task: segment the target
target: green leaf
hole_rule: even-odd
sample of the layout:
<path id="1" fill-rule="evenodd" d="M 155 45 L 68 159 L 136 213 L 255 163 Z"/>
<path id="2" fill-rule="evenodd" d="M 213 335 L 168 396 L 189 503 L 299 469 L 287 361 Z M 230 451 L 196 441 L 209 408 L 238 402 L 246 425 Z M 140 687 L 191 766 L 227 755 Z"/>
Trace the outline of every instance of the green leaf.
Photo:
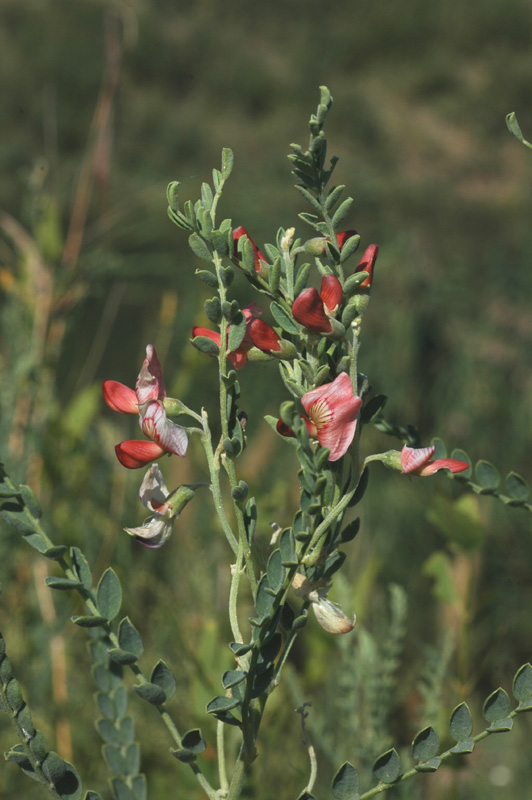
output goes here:
<path id="1" fill-rule="evenodd" d="M 325 201 L 324 207 L 327 212 L 330 212 L 338 202 L 345 189 L 345 185 L 340 185 L 331 188 L 327 194 L 327 197 Z"/>
<path id="2" fill-rule="evenodd" d="M 395 749 L 391 749 L 380 756 L 375 762 L 372 769 L 373 774 L 380 783 L 392 784 L 400 774 L 400 762 L 399 757 Z"/>
<path id="3" fill-rule="evenodd" d="M 352 205 L 354 201 L 352 197 L 348 197 L 342 202 L 334 214 L 332 220 L 332 226 L 336 232 L 340 225 L 348 214 Z"/>
<path id="4" fill-rule="evenodd" d="M 356 505 L 361 501 L 364 494 L 367 488 L 369 480 L 369 470 L 367 466 L 363 472 L 360 478 L 358 485 L 352 498 L 348 503 L 348 507 L 352 507 Z"/>
<path id="5" fill-rule="evenodd" d="M 246 333 L 246 320 L 243 313 L 240 310 L 237 315 L 231 323 L 229 327 L 227 346 L 228 352 L 233 352 L 241 345 Z"/>
<path id="6" fill-rule="evenodd" d="M 282 531 L 279 542 L 279 547 L 281 554 L 283 566 L 288 567 L 297 565 L 299 561 L 297 554 L 295 539 L 292 529 L 289 528 Z"/>
<path id="7" fill-rule="evenodd" d="M 268 616 L 272 608 L 274 601 L 274 597 L 267 591 L 270 587 L 269 581 L 267 575 L 263 575 L 258 586 L 256 600 L 256 610 L 258 619 L 261 620 Z"/>
<path id="8" fill-rule="evenodd" d="M 63 545 L 59 545 L 61 546 L 56 546 L 46 549 L 43 554 L 48 558 L 52 560 L 59 560 L 64 557 L 64 556 L 68 551 L 68 547 Z"/>
<path id="9" fill-rule="evenodd" d="M 24 705 L 18 713 L 17 718 L 17 722 L 27 738 L 35 736 L 36 731 L 32 720 L 30 711 L 27 705 Z"/>
<path id="10" fill-rule="evenodd" d="M 222 684 L 225 689 L 228 689 L 239 684 L 246 678 L 246 674 L 240 670 L 228 670 L 223 673 L 222 678 Z"/>
<path id="11" fill-rule="evenodd" d="M 181 741 L 183 746 L 184 747 L 196 754 L 200 754 L 206 750 L 206 743 L 201 733 L 201 729 L 193 729 L 186 732 L 183 736 Z"/>
<path id="12" fill-rule="evenodd" d="M 345 762 L 338 770 L 335 775 L 332 782 L 332 794 L 336 800 L 358 800 L 359 796 L 358 792 L 359 788 L 359 783 L 358 774 L 356 770 L 349 762 Z"/>
<path id="13" fill-rule="evenodd" d="M 485 719 L 491 723 L 496 723 L 506 718 L 510 709 L 510 701 L 507 693 L 501 688 L 499 688 L 492 693 L 486 700 L 483 706 L 482 712 Z"/>
<path id="14" fill-rule="evenodd" d="M 497 489 L 500 483 L 500 477 L 498 471 L 490 462 L 483 460 L 478 460 L 475 466 L 475 473 L 477 481 L 481 488 L 481 493 L 489 493 Z"/>
<path id="15" fill-rule="evenodd" d="M 0 512 L 0 518 L 4 521 L 19 534 L 26 536 L 29 544 L 40 552 L 44 552 L 48 546 L 40 533 L 35 533 L 35 525 L 27 515 L 24 509 L 18 510 L 4 510 Z M 34 538 L 29 538 L 27 534 L 33 534 Z"/>
<path id="16" fill-rule="evenodd" d="M 133 663 L 137 661 L 139 657 L 135 654 L 118 648 L 112 648 L 108 650 L 109 657 L 117 664 L 122 665 L 128 665 Z"/>
<path id="17" fill-rule="evenodd" d="M 285 571 L 282 562 L 283 561 L 280 549 L 276 549 L 272 553 L 269 558 L 266 571 L 270 587 L 276 595 L 282 587 Z"/>
<path id="18" fill-rule="evenodd" d="M 229 148 L 222 148 L 222 158 L 221 162 L 222 168 L 222 177 L 226 180 L 228 179 L 232 171 L 234 162 L 234 156 L 233 151 Z"/>
<path id="19" fill-rule="evenodd" d="M 473 725 L 471 714 L 466 702 L 461 702 L 453 711 L 450 718 L 449 731 L 450 735 L 455 741 L 462 742 L 469 739 L 472 731 Z"/>
<path id="20" fill-rule="evenodd" d="M 103 574 L 98 584 L 97 591 L 97 604 L 100 614 L 110 621 L 115 618 L 120 609 L 122 601 L 122 591 L 119 578 L 110 566 Z"/>
<path id="21" fill-rule="evenodd" d="M 340 252 L 340 261 L 342 264 L 358 249 L 360 242 L 360 237 L 358 234 L 350 237 L 344 244 Z M 367 277 L 367 273 L 362 273 L 362 271 L 358 274 L 361 279 L 359 282 L 361 282 Z"/>
<path id="22" fill-rule="evenodd" d="M 322 209 L 320 204 L 308 190 L 302 185 L 296 183 L 295 187 L 300 193 L 302 196 L 311 206 L 318 214 L 322 214 Z M 295 168 L 293 171 L 294 174 L 305 179 L 303 176 L 302 170 Z"/>
<path id="23" fill-rule="evenodd" d="M 10 709 L 16 713 L 16 712 L 20 711 L 25 704 L 21 689 L 19 683 L 15 678 L 11 678 L 8 683 L 5 689 L 6 699 Z"/>
<path id="24" fill-rule="evenodd" d="M 166 700 L 169 700 L 175 692 L 176 688 L 176 681 L 170 669 L 163 660 L 159 660 L 152 671 L 150 678 L 150 682 L 161 688 L 164 692 Z"/>
<path id="25" fill-rule="evenodd" d="M 299 329 L 293 319 L 279 304 L 274 301 L 270 305 L 270 310 L 274 319 L 281 328 L 286 332 L 293 335 L 299 334 Z"/>
<path id="26" fill-rule="evenodd" d="M 512 689 L 514 698 L 519 702 L 519 710 L 528 710 L 532 709 L 532 666 L 529 662 L 521 666 L 514 677 Z"/>
<path id="27" fill-rule="evenodd" d="M 412 752 L 415 759 L 422 762 L 427 762 L 434 758 L 437 754 L 439 746 L 438 736 L 432 727 L 428 726 L 415 735 L 412 745 Z"/>
<path id="28" fill-rule="evenodd" d="M 298 269 L 296 278 L 294 286 L 294 297 L 297 297 L 301 291 L 306 288 L 311 268 L 311 263 L 304 263 Z"/>
<path id="29" fill-rule="evenodd" d="M 234 655 L 239 656 L 245 655 L 247 653 L 252 649 L 253 645 L 235 642 L 229 643 L 229 647 Z"/>
<path id="30" fill-rule="evenodd" d="M 454 475 L 452 476 L 456 480 L 463 480 L 470 479 L 472 475 L 473 469 L 471 459 L 467 453 L 463 450 L 459 449 L 454 449 L 451 454 L 451 458 L 462 461 L 470 465 L 469 466 L 468 469 Z"/>
<path id="31" fill-rule="evenodd" d="M 219 354 L 219 347 L 217 343 L 208 337 L 204 336 L 195 336 L 191 341 L 192 345 L 201 352 L 213 357 L 217 357 Z"/>
<path id="32" fill-rule="evenodd" d="M 213 273 L 208 270 L 204 270 L 196 269 L 195 274 L 205 283 L 212 288 L 218 288 L 218 281 L 217 277 Z"/>
<path id="33" fill-rule="evenodd" d="M 204 303 L 204 311 L 209 321 L 218 326 L 222 318 L 221 305 L 219 297 L 215 295 L 215 297 L 208 299 Z"/>
<path id="34" fill-rule="evenodd" d="M 81 627 L 88 628 L 103 626 L 107 624 L 106 618 L 98 615 L 87 615 L 85 616 L 75 616 L 71 617 L 71 621 L 75 624 Z"/>
<path id="35" fill-rule="evenodd" d="M 92 587 L 92 578 L 90 568 L 84 555 L 80 549 L 76 547 L 71 547 L 70 554 L 73 569 L 79 579 L 87 590 L 90 591 Z"/>
<path id="36" fill-rule="evenodd" d="M 64 775 L 66 770 L 66 764 L 58 754 L 52 751 L 48 753 L 41 767 L 44 774 L 48 781 L 55 786 Z"/>
<path id="37" fill-rule="evenodd" d="M 114 704 L 109 694 L 102 692 L 98 692 L 96 695 L 96 700 L 98 708 L 101 713 L 103 717 L 110 719 L 114 719 L 116 715 Z"/>
<path id="38" fill-rule="evenodd" d="M 200 259 L 210 262 L 212 261 L 212 254 L 204 240 L 195 232 L 190 235 L 189 240 L 188 240 L 190 248 L 194 254 Z"/>
<path id="39" fill-rule="evenodd" d="M 532 149 L 532 144 L 525 139 L 516 118 L 515 112 L 510 112 L 506 117 L 506 123 L 509 130 L 515 138 L 530 149 Z"/>
<path id="40" fill-rule="evenodd" d="M 132 791 L 128 786 L 126 782 L 121 778 L 114 778 L 110 781 L 112 788 L 116 800 L 135 800 L 135 797 Z"/>
<path id="41" fill-rule="evenodd" d="M 33 491 L 29 486 L 21 484 L 19 487 L 21 497 L 26 507 L 32 516 L 38 519 L 42 516 L 42 509 L 38 500 Z"/>
<path id="42" fill-rule="evenodd" d="M 141 636 L 128 617 L 124 617 L 120 623 L 118 631 L 118 637 L 120 648 L 128 652 L 135 654 L 138 658 L 143 654 L 144 648 Z"/>
<path id="43" fill-rule="evenodd" d="M 375 419 L 382 411 L 385 406 L 388 399 L 386 395 L 380 394 L 374 396 L 364 403 L 360 416 L 362 423 L 368 423 Z"/>
<path id="44" fill-rule="evenodd" d="M 237 707 L 240 701 L 236 698 L 217 696 L 207 704 L 206 711 L 211 714 L 216 714 L 216 713 L 229 711 Z"/>
<path id="45" fill-rule="evenodd" d="M 526 502 L 530 493 L 529 487 L 526 481 L 516 473 L 510 472 L 506 478 L 506 488 L 508 493 L 513 500 L 521 502 Z"/>
<path id="46" fill-rule="evenodd" d="M 82 588 L 83 584 L 79 581 L 66 578 L 58 577 L 49 577 L 44 580 L 46 586 L 60 590 L 70 590 Z"/>
<path id="47" fill-rule="evenodd" d="M 166 697 L 165 690 L 155 684 L 147 682 L 139 685 L 133 685 L 133 689 L 136 693 L 139 696 L 145 701 L 158 706 L 164 704 Z"/>
<path id="48" fill-rule="evenodd" d="M 106 744 L 103 748 L 104 757 L 113 773 L 119 776 L 125 775 L 126 769 L 125 760 L 120 748 L 118 746 L 110 744 Z"/>
<path id="49" fill-rule="evenodd" d="M 137 742 L 133 742 L 127 747 L 124 760 L 125 760 L 125 774 L 129 776 L 135 776 L 139 772 L 140 764 L 140 748 Z"/>

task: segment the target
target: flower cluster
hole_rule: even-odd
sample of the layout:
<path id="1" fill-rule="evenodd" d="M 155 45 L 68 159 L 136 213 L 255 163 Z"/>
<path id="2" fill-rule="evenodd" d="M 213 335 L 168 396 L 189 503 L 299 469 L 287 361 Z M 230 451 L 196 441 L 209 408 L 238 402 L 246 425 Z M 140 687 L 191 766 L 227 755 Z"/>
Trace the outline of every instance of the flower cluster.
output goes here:
<path id="1" fill-rule="evenodd" d="M 130 440 L 119 443 L 115 447 L 116 454 L 121 464 L 130 469 L 140 468 L 168 453 L 184 456 L 187 450 L 188 442 L 186 431 L 181 427 L 167 418 L 163 400 L 166 394 L 162 369 L 154 347 L 147 344 L 146 356 L 136 382 L 135 391 L 121 383 L 111 380 L 104 381 L 102 388 L 104 399 L 111 409 L 120 413 L 131 414 L 138 414 L 140 428 L 149 441 L 143 440 Z"/>

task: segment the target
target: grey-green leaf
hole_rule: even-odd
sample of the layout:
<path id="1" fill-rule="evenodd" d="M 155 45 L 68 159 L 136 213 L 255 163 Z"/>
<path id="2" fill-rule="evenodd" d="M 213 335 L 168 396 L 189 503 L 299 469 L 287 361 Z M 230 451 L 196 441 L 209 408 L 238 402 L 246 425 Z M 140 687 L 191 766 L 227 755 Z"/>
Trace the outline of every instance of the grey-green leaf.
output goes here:
<path id="1" fill-rule="evenodd" d="M 415 759 L 422 762 L 427 762 L 434 758 L 438 752 L 439 744 L 438 736 L 432 727 L 428 726 L 418 733 L 416 735 L 412 744 L 412 752 Z"/>
<path id="2" fill-rule="evenodd" d="M 119 626 L 118 635 L 119 644 L 121 649 L 134 654 L 138 657 L 142 655 L 144 648 L 141 636 L 127 616 L 121 622 Z"/>
<path id="3" fill-rule="evenodd" d="M 399 775 L 400 771 L 400 759 L 395 749 L 390 749 L 390 750 L 381 755 L 375 762 L 372 769 L 373 774 L 380 782 L 388 784 L 393 783 Z"/>
<path id="4" fill-rule="evenodd" d="M 163 660 L 159 660 L 152 671 L 150 678 L 150 682 L 161 688 L 164 692 L 166 700 L 169 700 L 175 692 L 176 688 L 176 681 L 171 671 L 167 665 Z"/>
<path id="5" fill-rule="evenodd" d="M 288 333 L 295 335 L 299 334 L 299 329 L 291 316 L 276 302 L 271 302 L 270 307 L 272 315 L 279 326 Z"/>
<path id="6" fill-rule="evenodd" d="M 204 240 L 195 232 L 190 235 L 189 240 L 188 239 L 190 248 L 195 255 L 202 260 L 208 261 L 212 261 L 212 255 Z"/>
<path id="7" fill-rule="evenodd" d="M 484 460 L 480 460 L 476 463 L 475 470 L 476 478 L 479 484 L 486 493 L 494 490 L 500 485 L 500 477 L 498 471 L 490 462 Z"/>
<path id="8" fill-rule="evenodd" d="M 508 715 L 510 708 L 510 703 L 508 695 L 501 687 L 492 693 L 486 700 L 483 706 L 483 715 L 486 720 L 492 724 L 505 719 Z"/>
<path id="9" fill-rule="evenodd" d="M 452 738 L 456 741 L 461 742 L 469 738 L 473 727 L 472 719 L 470 711 L 466 703 L 464 701 L 454 709 L 451 715 L 449 728 L 449 732 Z"/>
<path id="10" fill-rule="evenodd" d="M 357 771 L 349 762 L 345 762 L 336 773 L 332 782 L 332 794 L 336 800 L 358 800 L 359 781 Z"/>
<path id="11" fill-rule="evenodd" d="M 519 702 L 520 706 L 532 707 L 532 666 L 530 663 L 526 663 L 518 670 L 514 678 L 512 687 L 513 695 Z"/>
<path id="12" fill-rule="evenodd" d="M 103 574 L 98 584 L 97 591 L 97 604 L 100 614 L 110 620 L 114 619 L 118 613 L 120 609 L 122 601 L 122 591 L 119 579 L 113 569 L 109 567 Z"/>

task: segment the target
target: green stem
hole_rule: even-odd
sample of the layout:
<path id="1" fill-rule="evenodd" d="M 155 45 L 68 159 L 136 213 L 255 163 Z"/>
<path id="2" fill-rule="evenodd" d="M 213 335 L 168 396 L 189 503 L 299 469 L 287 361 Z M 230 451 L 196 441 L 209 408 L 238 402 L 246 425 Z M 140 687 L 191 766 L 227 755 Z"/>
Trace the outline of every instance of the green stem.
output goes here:
<path id="1" fill-rule="evenodd" d="M 220 480 L 220 469 L 219 460 L 215 455 L 213 450 L 210 430 L 208 424 L 207 412 L 203 411 L 203 424 L 204 434 L 202 437 L 202 441 L 208 464 L 211 480 L 211 489 L 213 496 L 216 512 L 222 526 L 223 531 L 234 554 L 237 555 L 238 551 L 238 542 L 227 517 L 221 491 Z"/>
<path id="2" fill-rule="evenodd" d="M 219 720 L 217 722 L 217 747 L 218 763 L 220 786 L 220 793 L 222 796 L 226 796 L 228 791 L 229 785 L 227 777 L 225 757 L 225 743 L 224 739 L 225 729 L 225 724 Z"/>
<path id="3" fill-rule="evenodd" d="M 227 800 L 237 800 L 240 798 L 242 791 L 247 763 L 242 759 L 242 749 L 237 759 L 229 788 L 229 792 L 227 796 Z"/>

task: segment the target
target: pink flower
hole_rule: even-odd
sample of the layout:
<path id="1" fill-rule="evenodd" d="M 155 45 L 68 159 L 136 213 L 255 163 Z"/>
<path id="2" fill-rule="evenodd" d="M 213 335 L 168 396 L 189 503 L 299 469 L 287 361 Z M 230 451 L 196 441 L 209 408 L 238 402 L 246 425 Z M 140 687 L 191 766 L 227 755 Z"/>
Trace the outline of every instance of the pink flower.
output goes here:
<path id="1" fill-rule="evenodd" d="M 246 319 L 246 333 L 243 340 L 237 349 L 227 354 L 228 358 L 236 369 L 240 371 L 247 361 L 247 353 L 253 345 L 253 341 L 250 337 L 250 326 L 254 318 L 261 314 L 262 310 L 254 303 L 252 303 L 241 311 Z M 199 326 L 194 326 L 192 330 L 192 337 L 203 336 L 213 340 L 220 348 L 221 336 L 219 332 Z"/>
<path id="2" fill-rule="evenodd" d="M 375 243 L 367 247 L 354 273 L 363 271 L 369 273 L 367 278 L 363 282 L 359 284 L 358 288 L 371 288 L 373 276 L 373 272 L 378 253 L 378 247 Z"/>
<path id="3" fill-rule="evenodd" d="M 146 356 L 136 382 L 135 391 L 117 381 L 107 380 L 103 382 L 102 390 L 104 398 L 109 407 L 120 413 L 139 414 L 139 423 L 143 433 L 152 441 L 138 440 L 129 440 L 115 445 L 115 451 L 120 462 L 129 469 L 140 468 L 168 452 L 184 457 L 189 443 L 184 429 L 167 418 L 163 401 L 166 395 L 162 369 L 154 347 L 149 344 L 146 348 Z"/>
<path id="4" fill-rule="evenodd" d="M 329 334 L 333 332 L 334 328 L 330 316 L 336 312 L 342 300 L 342 287 L 339 280 L 333 274 L 327 274 L 323 277 L 319 295 L 315 287 L 310 287 L 302 291 L 295 300 L 292 307 L 293 318 L 311 332 Z"/>
<path id="5" fill-rule="evenodd" d="M 461 472 L 469 468 L 469 464 L 460 460 L 444 458 L 432 461 L 430 460 L 435 450 L 435 445 L 423 448 L 411 448 L 404 444 L 401 454 L 401 460 L 402 472 L 405 474 L 415 474 L 421 476 L 425 476 L 430 475 L 442 469 L 448 469 L 454 473 Z"/>
<path id="6" fill-rule="evenodd" d="M 308 417 L 303 417 L 309 436 L 317 439 L 320 445 L 330 449 L 329 461 L 337 461 L 345 454 L 354 437 L 359 413 L 362 403 L 362 398 L 354 395 L 351 380 L 346 372 L 341 372 L 333 382 L 321 386 L 305 394 L 301 400 Z M 294 436 L 292 429 L 281 420 L 277 424 L 277 431 L 284 436 Z"/>
<path id="7" fill-rule="evenodd" d="M 240 257 L 238 251 L 238 240 L 243 236 L 247 236 L 248 239 L 252 247 L 254 254 L 254 262 L 255 272 L 260 273 L 262 272 L 261 261 L 266 264 L 266 260 L 263 254 L 257 247 L 249 235 L 244 226 L 239 226 L 233 230 L 234 254 L 235 260 L 239 261 Z"/>

